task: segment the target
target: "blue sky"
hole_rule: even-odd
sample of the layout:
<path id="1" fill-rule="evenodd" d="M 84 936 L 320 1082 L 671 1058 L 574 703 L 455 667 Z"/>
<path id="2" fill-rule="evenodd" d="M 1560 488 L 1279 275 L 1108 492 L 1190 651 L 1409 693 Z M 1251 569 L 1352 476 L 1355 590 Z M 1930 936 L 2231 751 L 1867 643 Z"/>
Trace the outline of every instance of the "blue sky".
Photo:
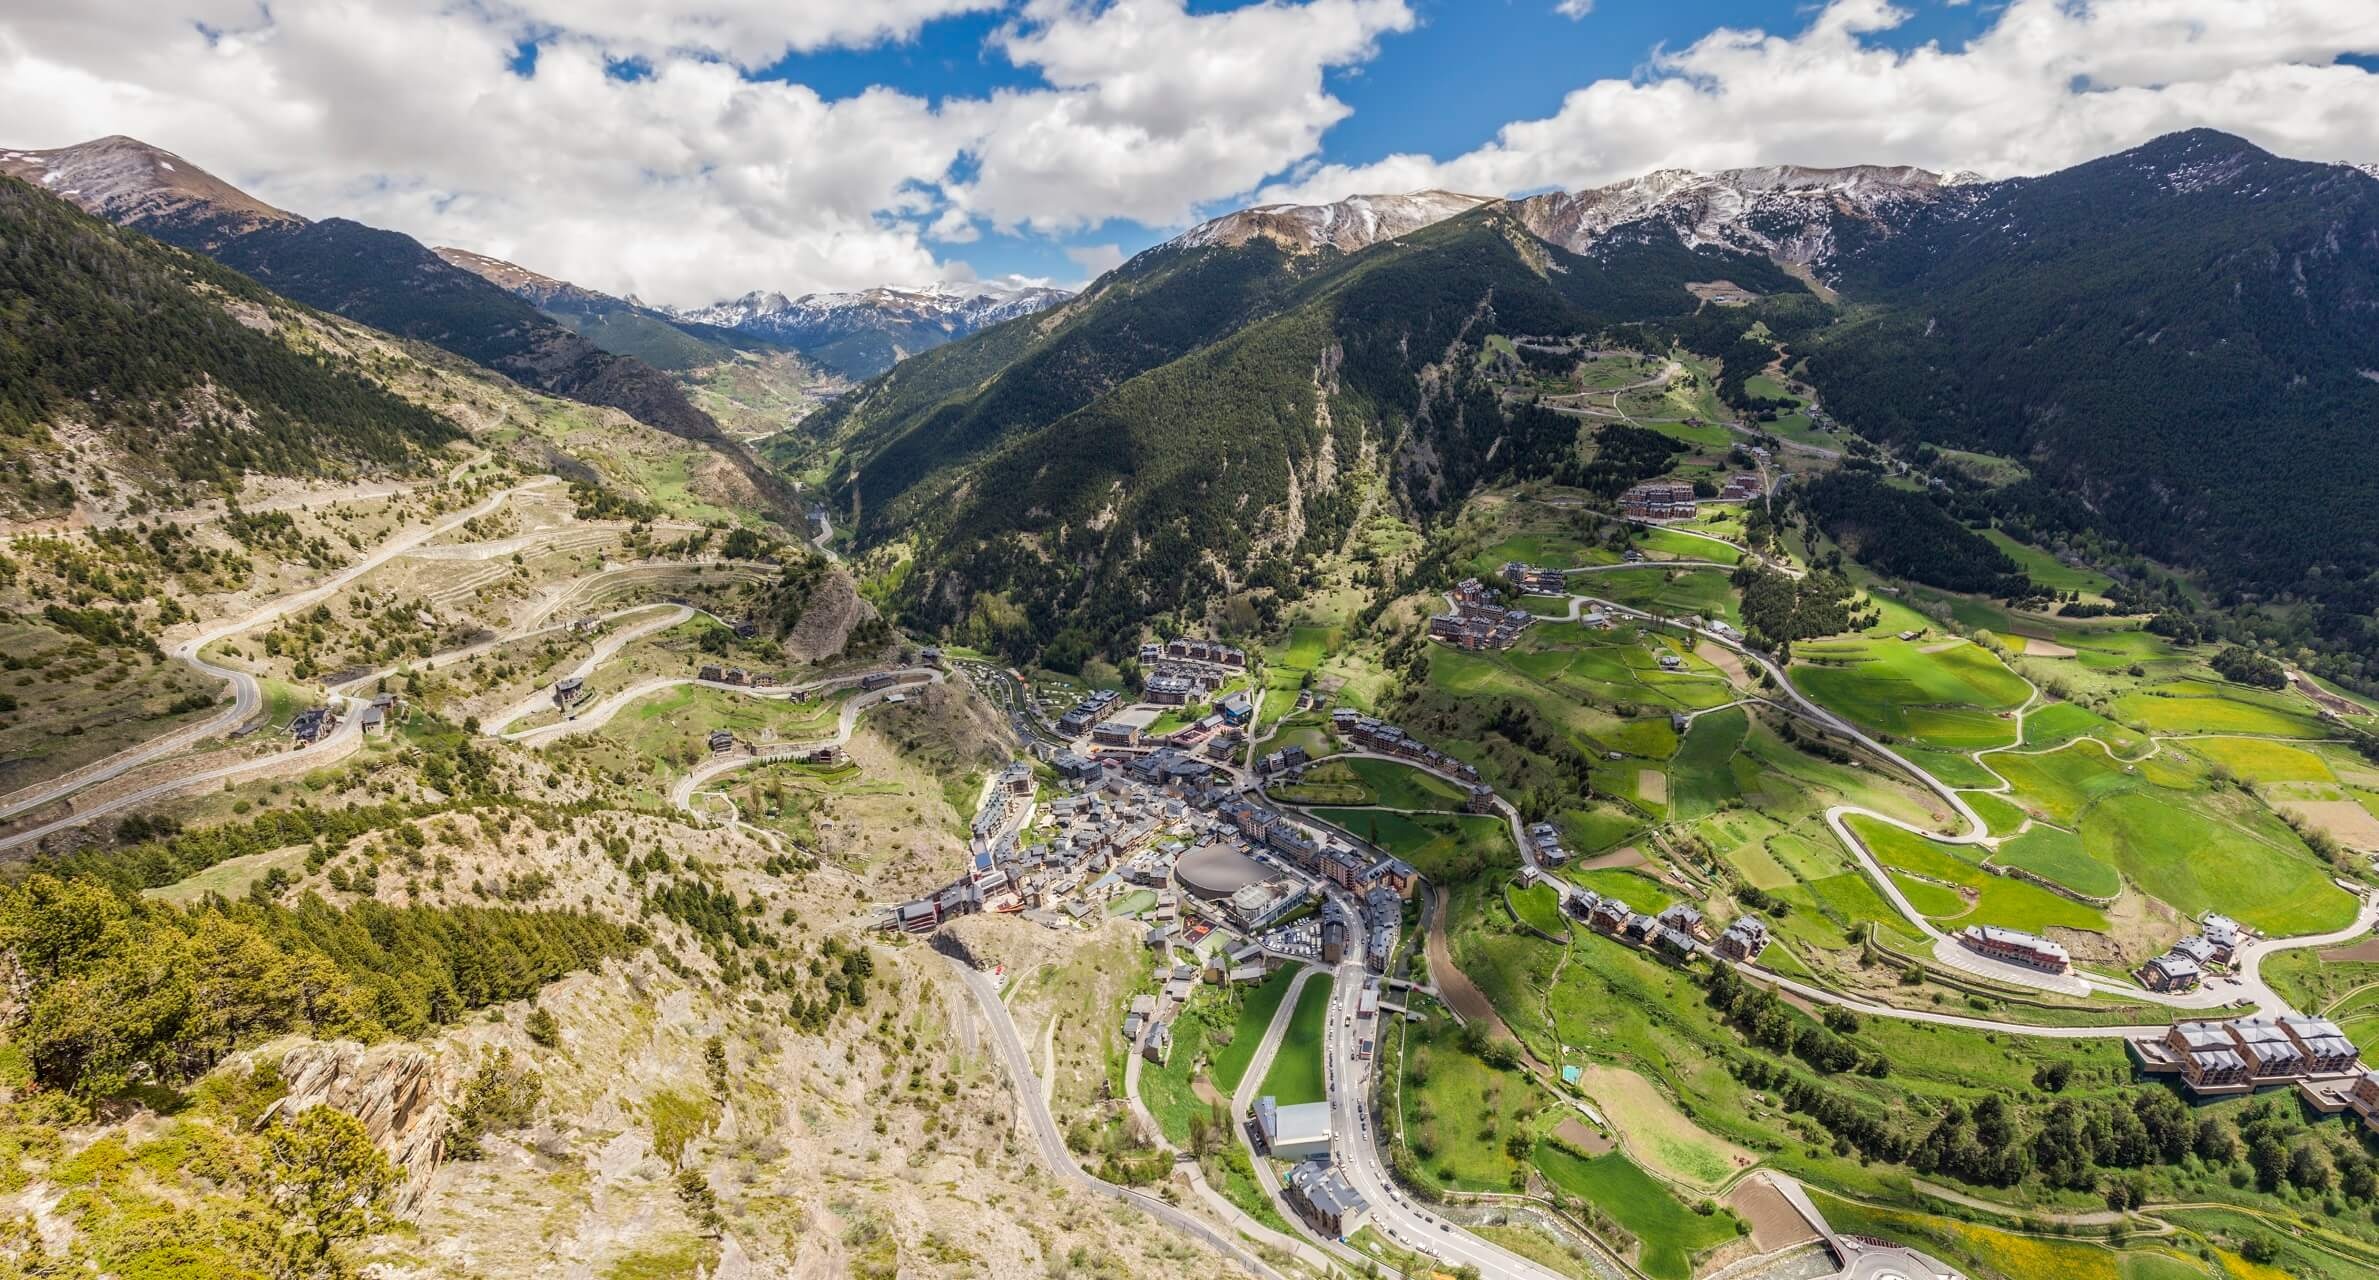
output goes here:
<path id="1" fill-rule="evenodd" d="M 1662 168 L 1886 163 L 2005 176 L 2050 171 L 2192 126 L 2228 129 L 2289 157 L 2379 163 L 2379 4 L 2371 0 L 1267 0 L 79 0 L 0 0 L 0 146 L 51 147 L 121 132 L 166 148 L 273 203 L 312 216 L 340 215 L 498 257 L 597 289 L 692 306 L 762 288 L 786 293 L 1015 275 L 1076 284 L 1159 239 L 1241 204 L 1441 187 L 1490 196 L 1607 185 Z"/>
<path id="2" fill-rule="evenodd" d="M 1325 73 L 1327 90 L 1354 111 L 1324 135 L 1323 159 L 1360 166 L 1402 151 L 1454 156 L 1490 141 L 1506 122 L 1552 116 L 1570 90 L 1600 79 L 1631 79 L 1659 49 L 1684 47 L 1721 26 L 1791 32 L 1805 24 L 1810 7 L 1795 0 L 1599 0 L 1584 18 L 1563 17 L 1549 0 L 1414 0 L 1416 29 L 1384 37 L 1371 61 Z M 845 97 L 885 84 L 937 101 L 1045 86 L 1036 70 L 1015 66 L 986 43 L 1008 16 L 981 12 L 929 22 L 910 41 L 789 55 L 755 75 L 807 85 L 828 97 Z M 1066 250 L 1112 243 L 1128 255 L 1174 232 L 1115 218 L 1062 237 L 985 234 L 967 246 L 945 245 L 983 276 L 1020 275 L 1065 280 L 1080 270 Z M 1930 41 L 1959 47 L 2000 8 L 1919 0 L 1908 22 L 1876 41 L 1879 46 L 1905 49 Z M 1194 0 L 1191 12 L 1224 12 L 1257 0 Z M 1202 208 L 1211 215 L 1236 206 L 1228 197 Z"/>

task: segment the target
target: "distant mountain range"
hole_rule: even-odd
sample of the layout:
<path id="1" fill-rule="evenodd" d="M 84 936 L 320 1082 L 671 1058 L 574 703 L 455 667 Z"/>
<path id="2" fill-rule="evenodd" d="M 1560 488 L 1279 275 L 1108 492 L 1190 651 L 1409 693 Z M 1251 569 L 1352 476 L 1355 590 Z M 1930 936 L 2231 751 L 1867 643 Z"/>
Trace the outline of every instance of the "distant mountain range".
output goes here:
<path id="1" fill-rule="evenodd" d="M 1482 482 L 1555 472 L 1572 452 L 1530 417 L 1478 394 L 1468 372 L 1487 335 L 1567 335 L 1683 346 L 1727 361 L 1721 390 L 1742 403 L 1745 378 L 1786 342 L 1837 416 L 1874 440 L 1989 450 L 2025 461 L 2035 479 L 1996 496 L 2006 519 L 2051 532 L 2092 527 L 2152 556 L 2201 567 L 2221 590 L 2312 601 L 2326 636 L 2378 658 L 2379 532 L 2369 479 L 2379 467 L 2379 183 L 2356 167 L 2284 160 L 2221 133 L 2195 130 L 2052 175 L 2005 181 L 1881 166 L 1659 172 L 1601 188 L 1503 201 L 1438 191 L 1238 210 L 1137 256 L 1034 325 L 998 327 L 899 364 L 811 422 L 841 457 L 833 483 L 861 545 L 900 537 L 919 553 L 906 587 L 917 618 L 1019 652 L 1121 651 L 1144 617 L 1230 599 L 1245 607 L 1272 560 L 1336 535 L 1375 476 L 1406 510 L 1427 519 Z M 1685 286 L 1726 280 L 1753 299 L 1749 308 L 1704 308 Z"/>
<path id="2" fill-rule="evenodd" d="M 974 283 L 930 285 L 920 289 L 878 288 L 854 292 L 811 293 L 793 299 L 777 292 L 757 291 L 701 308 L 668 310 L 668 315 L 679 323 L 759 338 L 798 350 L 826 367 L 853 377 L 875 376 L 904 358 L 1007 321 L 1043 310 L 1071 298 L 1070 291 L 1040 286 Z"/>

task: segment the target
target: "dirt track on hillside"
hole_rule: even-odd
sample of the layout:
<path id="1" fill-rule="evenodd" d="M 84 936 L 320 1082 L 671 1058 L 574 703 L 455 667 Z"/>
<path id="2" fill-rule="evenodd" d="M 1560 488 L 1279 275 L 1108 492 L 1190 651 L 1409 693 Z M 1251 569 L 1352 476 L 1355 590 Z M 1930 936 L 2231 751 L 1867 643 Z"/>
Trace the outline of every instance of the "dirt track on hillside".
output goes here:
<path id="1" fill-rule="evenodd" d="M 1515 1043 L 1519 1042 L 1484 995 L 1453 961 L 1443 924 L 1449 907 L 1449 894 L 1439 886 L 1434 891 L 1426 942 L 1426 952 L 1430 971 L 1442 998 L 1462 1021 L 1483 1023 L 1491 1034 Z"/>

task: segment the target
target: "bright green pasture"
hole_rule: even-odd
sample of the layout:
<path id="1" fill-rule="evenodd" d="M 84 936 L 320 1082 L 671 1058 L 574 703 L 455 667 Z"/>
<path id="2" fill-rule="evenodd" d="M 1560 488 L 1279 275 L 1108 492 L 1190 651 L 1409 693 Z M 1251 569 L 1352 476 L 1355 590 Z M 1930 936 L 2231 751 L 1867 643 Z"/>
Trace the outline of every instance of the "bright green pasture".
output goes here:
<path id="1" fill-rule="evenodd" d="M 1508 898 L 1518 919 L 1541 932 L 1556 938 L 1567 936 L 1568 929 L 1559 906 L 1561 896 L 1552 885 L 1538 883 L 1526 887 L 1508 889 Z"/>
<path id="2" fill-rule="evenodd" d="M 1326 1100 L 1323 1042 L 1332 983 L 1330 975 L 1318 974 L 1308 980 L 1284 1033 L 1262 1086 L 1262 1092 L 1283 1106 Z"/>
<path id="3" fill-rule="evenodd" d="M 2001 795 L 1989 792 L 1974 791 L 1965 793 L 1964 800 L 1984 819 L 1989 834 L 1996 836 L 2010 835 L 2020 828 L 2026 817 L 2022 809 Z"/>
<path id="4" fill-rule="evenodd" d="M 1425 1176 L 1440 1186 L 1476 1191 L 1509 1191 L 1509 1175 L 1515 1164 L 1507 1148 L 1511 1136 L 1530 1136 L 1534 1118 L 1549 1100 L 1544 1088 L 1524 1072 L 1499 1070 L 1461 1049 L 1458 1030 L 1447 1020 L 1433 1017 L 1427 1024 L 1406 1028 L 1407 1043 L 1402 1055 L 1404 1084 L 1401 1109 L 1404 1135 Z M 1512 939 L 1549 952 L 1540 942 Z"/>
<path id="5" fill-rule="evenodd" d="M 1674 893 L 1647 876 L 1623 869 L 1579 870 L 1566 873 L 1569 880 L 1604 897 L 1616 898 L 1638 912 L 1653 915 L 1675 900 Z"/>
<path id="6" fill-rule="evenodd" d="M 1968 642 L 1953 642 L 1950 648 L 1927 652 L 1939 639 L 1907 641 L 1863 637 L 1802 643 L 1790 674 L 1804 693 L 1835 712 L 1872 729 L 1936 747 L 1968 750 L 2013 744 L 2017 737 L 2012 721 L 1997 714 L 2023 704 L 2031 690 L 1989 651 Z"/>
<path id="7" fill-rule="evenodd" d="M 1491 867 L 1516 865 L 1518 858 L 1508 827 L 1502 817 L 1429 813 L 1408 813 L 1379 809 L 1322 808 L 1313 810 L 1314 815 L 1384 849 L 1410 863 L 1425 876 L 1441 884 L 1467 878 Z"/>
<path id="8" fill-rule="evenodd" d="M 2023 835 L 2000 845 L 1992 861 L 2029 871 L 2087 896 L 2110 899 L 2121 891 L 2121 881 L 2114 869 L 2088 853 L 2080 836 L 2057 827 L 2037 826 Z"/>
<path id="9" fill-rule="evenodd" d="M 2261 833 L 2216 816 L 2205 804 L 2176 802 L 2175 797 L 2144 790 L 2114 795 L 2093 805 L 2080 826 L 2085 849 L 2114 865 L 2144 891 L 2191 917 L 2213 909 L 2274 935 L 2323 932 L 2345 926 L 2354 918 L 2354 899 L 2331 882 L 2329 869 L 2274 821 Z"/>
<path id="10" fill-rule="evenodd" d="M 1270 1023 L 1293 981 L 1296 971 L 1295 967 L 1285 967 L 1273 972 L 1242 997 L 1230 1043 L 1209 1049 L 1209 1071 L 1217 1090 L 1227 1096 L 1235 1093 Z"/>
<path id="11" fill-rule="evenodd" d="M 1637 1266 L 1655 1280 L 1686 1280 L 1693 1272 L 1692 1258 L 1704 1250 L 1735 1238 L 1744 1228 L 1734 1215 L 1724 1210 L 1704 1217 L 1681 1202 L 1669 1189 L 1618 1152 L 1588 1158 L 1551 1143 L 1539 1143 L 1535 1153 L 1536 1166 L 1552 1184 L 1603 1209 L 1642 1244 Z"/>
<path id="12" fill-rule="evenodd" d="M 1741 626 L 1740 604 L 1727 569 L 1682 567 L 1675 568 L 1647 567 L 1575 577 L 1571 590 L 1665 617 L 1713 617 Z M 1700 543 L 1714 553 L 1725 550 L 1716 544 Z"/>
<path id="13" fill-rule="evenodd" d="M 1750 717 L 1742 708 L 1729 708 L 1697 717 L 1671 762 L 1669 798 L 1672 817 L 1686 821 L 1713 813 L 1719 804 L 1740 794 L 1731 765 L 1734 757 L 1746 738 Z"/>
<path id="14" fill-rule="evenodd" d="M 2040 887 L 1986 871 L 1972 860 L 1981 852 L 1976 846 L 1952 845 L 1926 839 L 1892 826 L 1854 816 L 1846 823 L 1883 865 L 1972 891 L 1971 903 L 1962 896 L 1953 910 L 1938 897 L 1910 895 L 1912 905 L 1942 928 L 1986 923 L 2037 932 L 2056 926 L 2103 932 L 2109 927 L 2102 912 Z"/>

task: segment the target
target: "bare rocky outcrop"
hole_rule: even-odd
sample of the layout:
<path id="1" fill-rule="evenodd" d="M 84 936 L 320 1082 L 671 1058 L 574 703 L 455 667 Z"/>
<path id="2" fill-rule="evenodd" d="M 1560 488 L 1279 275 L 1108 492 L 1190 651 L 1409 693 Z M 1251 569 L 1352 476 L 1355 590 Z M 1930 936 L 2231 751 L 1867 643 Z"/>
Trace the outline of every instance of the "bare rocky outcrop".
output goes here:
<path id="1" fill-rule="evenodd" d="M 279 1065 L 288 1093 L 264 1113 L 259 1125 L 323 1105 L 354 1115 L 376 1146 L 404 1173 L 394 1206 L 398 1214 L 410 1216 L 419 1206 L 443 1154 L 449 1102 L 459 1087 L 459 1073 L 438 1053 L 419 1044 L 395 1043 L 368 1046 L 352 1041 L 302 1043 L 289 1050 Z"/>

